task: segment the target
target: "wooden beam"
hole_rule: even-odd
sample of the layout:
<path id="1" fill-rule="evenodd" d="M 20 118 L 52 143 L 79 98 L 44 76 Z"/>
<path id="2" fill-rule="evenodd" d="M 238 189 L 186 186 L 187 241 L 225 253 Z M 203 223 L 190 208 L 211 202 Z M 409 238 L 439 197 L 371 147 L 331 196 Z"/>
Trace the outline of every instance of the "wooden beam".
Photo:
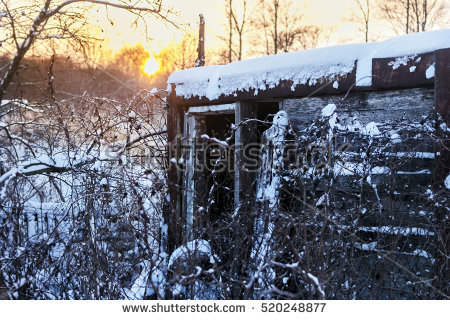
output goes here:
<path id="1" fill-rule="evenodd" d="M 398 59 L 400 58 L 377 58 L 372 60 L 372 89 L 410 88 L 433 84 L 434 79 L 426 77 L 426 71 L 434 62 L 434 52 L 413 56 L 408 59 L 405 57 L 401 57 L 402 61 L 401 63 Z"/>
<path id="2" fill-rule="evenodd" d="M 258 144 L 256 132 L 256 121 L 245 121 L 249 119 L 257 119 L 256 104 L 252 103 L 238 102 L 236 104 L 235 117 L 235 123 L 238 127 L 235 134 L 235 205 L 237 209 L 239 206 L 243 209 L 249 205 L 254 199 L 255 188 L 254 183 L 257 176 L 256 170 L 250 170 L 253 168 L 249 168 L 249 161 L 248 146 Z"/>
<path id="3" fill-rule="evenodd" d="M 200 14 L 199 17 L 200 17 L 199 34 L 199 39 L 197 51 L 198 53 L 198 57 L 195 64 L 195 67 L 200 67 L 205 65 L 205 20 L 203 14 Z"/>
<path id="4" fill-rule="evenodd" d="M 448 128 L 450 127 L 450 48 L 435 51 L 435 107 L 437 115 L 439 115 Z M 435 215 L 438 222 L 439 232 L 440 236 L 437 242 L 436 259 L 434 266 L 436 268 L 435 273 L 441 275 L 433 281 L 433 285 L 438 287 L 447 286 L 450 280 L 450 276 L 448 272 L 450 265 L 448 254 L 450 251 L 450 225 L 448 221 L 448 211 L 443 207 L 436 207 Z M 450 141 L 449 136 L 440 125 L 438 120 L 436 128 L 436 133 L 442 142 L 436 145 L 435 155 L 436 163 L 434 178 L 434 190 L 437 195 L 441 194 L 445 189 L 444 181 L 450 174 Z"/>
<path id="5" fill-rule="evenodd" d="M 185 117 L 184 126 L 184 136 L 183 143 L 186 148 L 183 156 L 185 163 L 185 169 L 183 175 L 183 183 L 182 187 L 183 199 L 182 213 L 183 235 L 183 242 L 194 241 L 195 231 L 195 226 L 194 221 L 198 212 L 198 207 L 205 205 L 202 196 L 202 192 L 206 188 L 204 168 L 197 168 L 197 165 L 202 163 L 203 159 L 202 148 L 200 145 L 201 141 L 200 136 L 205 133 L 205 128 L 204 117 L 188 113 Z"/>
<path id="6" fill-rule="evenodd" d="M 239 101 L 277 101 L 282 98 L 305 97 L 311 95 L 320 95 L 346 93 L 352 87 L 356 80 L 356 67 L 351 73 L 344 75 L 331 78 L 323 78 L 318 80 L 316 84 L 312 85 L 304 84 L 298 84 L 293 89 L 293 82 L 290 80 L 282 80 L 277 86 L 263 90 L 259 90 L 251 89 L 247 91 L 236 91 L 235 93 L 228 95 L 222 95 L 216 99 L 210 100 L 204 97 L 195 97 L 185 98 L 176 95 L 176 87 L 173 83 L 174 88 L 172 91 L 174 100 L 181 104 L 188 106 L 198 106 L 233 103 Z M 339 85 L 337 89 L 332 86 L 335 81 L 338 81 Z"/>
<path id="7" fill-rule="evenodd" d="M 439 115 L 448 128 L 450 128 L 450 48 L 436 51 L 435 54 L 435 76 L 434 74 L 435 82 L 435 108 L 437 115 Z M 435 184 L 438 188 L 443 185 L 445 179 L 450 173 L 450 147 L 450 141 L 444 137 L 448 136 L 440 125 L 438 120 L 438 124 L 436 128 L 436 132 L 437 136 L 441 137 L 442 143 L 436 147 L 436 159 Z"/>
<path id="8" fill-rule="evenodd" d="M 231 114 L 235 113 L 235 105 L 236 104 L 233 103 L 229 104 L 214 105 L 208 106 L 197 106 L 189 107 L 188 112 L 188 113 L 195 114 L 209 114 L 207 115 L 214 114 Z"/>
<path id="9" fill-rule="evenodd" d="M 235 234 L 236 242 L 232 256 L 237 258 L 232 264 L 233 269 L 232 274 L 239 279 L 231 288 L 231 295 L 233 299 L 242 299 L 244 291 L 242 287 L 243 281 L 247 276 L 242 271 L 246 269 L 245 265 L 248 260 L 252 244 L 253 220 L 254 215 L 252 213 L 254 209 L 256 187 L 255 182 L 257 175 L 255 168 L 251 170 L 249 161 L 250 159 L 248 146 L 254 145 L 258 142 L 256 133 L 257 129 L 256 122 L 247 120 L 257 118 L 256 103 L 236 102 L 235 118 L 235 125 L 238 126 L 235 135 L 235 187 L 234 194 L 235 210 L 233 215 L 235 222 Z"/>
<path id="10" fill-rule="evenodd" d="M 435 96 L 436 110 L 441 116 L 446 123 L 449 128 L 450 126 L 450 63 L 450 48 L 446 49 L 438 50 L 435 53 Z"/>
<path id="11" fill-rule="evenodd" d="M 171 254 L 175 248 L 181 244 L 181 194 L 180 190 L 181 180 L 181 173 L 177 162 L 181 153 L 181 146 L 179 142 L 179 136 L 182 132 L 181 128 L 181 124 L 183 117 L 183 109 L 177 106 L 175 99 L 173 99 L 173 93 L 168 98 L 167 131 L 167 160 L 168 166 L 167 170 L 168 184 L 168 193 L 169 199 L 165 202 L 163 210 L 163 223 L 167 229 L 167 235 L 163 235 L 161 242 L 161 250 L 169 254 Z"/>

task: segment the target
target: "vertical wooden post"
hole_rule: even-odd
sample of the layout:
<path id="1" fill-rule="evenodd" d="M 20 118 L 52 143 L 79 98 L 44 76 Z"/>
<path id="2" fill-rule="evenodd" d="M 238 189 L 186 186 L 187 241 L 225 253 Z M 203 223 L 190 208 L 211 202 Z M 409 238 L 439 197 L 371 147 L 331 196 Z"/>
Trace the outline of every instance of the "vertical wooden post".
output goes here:
<path id="1" fill-rule="evenodd" d="M 205 62 L 205 48 L 204 44 L 205 36 L 205 20 L 203 14 L 200 14 L 199 17 L 200 17 L 199 34 L 199 39 L 197 51 L 198 53 L 198 57 L 196 61 L 195 66 L 196 67 L 204 66 Z"/>
<path id="2" fill-rule="evenodd" d="M 436 111 L 448 128 L 450 127 L 450 49 L 443 49 L 435 51 L 435 105 Z M 440 275 L 436 281 L 435 285 L 439 288 L 448 285 L 450 278 L 448 273 L 449 267 L 448 254 L 450 251 L 450 227 L 447 216 L 447 211 L 441 207 L 437 207 L 435 213 L 438 224 L 439 232 L 442 237 L 438 242 L 436 253 L 435 274 Z M 435 155 L 434 190 L 437 192 L 442 192 L 446 179 L 450 174 L 450 140 L 445 138 L 449 135 L 445 133 L 443 127 L 442 129 L 439 124 L 436 128 L 436 134 L 442 141 L 436 146 Z"/>
<path id="3" fill-rule="evenodd" d="M 235 233 L 233 241 L 234 245 L 233 257 L 236 259 L 232 262 L 232 272 L 236 281 L 232 288 L 232 299 L 242 299 L 245 291 L 242 285 L 244 280 L 247 276 L 243 270 L 248 270 L 246 263 L 249 259 L 253 238 L 253 227 L 254 215 L 253 215 L 255 196 L 255 181 L 257 177 L 257 167 L 252 162 L 254 153 L 250 152 L 250 148 L 257 148 L 258 139 L 256 121 L 244 121 L 257 118 L 256 109 L 256 104 L 250 103 L 237 102 L 235 109 L 235 123 L 239 126 L 235 135 L 235 188 L 234 193 L 235 211 L 234 215 L 237 220 Z"/>
<path id="4" fill-rule="evenodd" d="M 184 137 L 185 155 L 182 156 L 185 160 L 185 170 L 183 178 L 183 191 L 182 220 L 184 234 L 183 235 L 183 242 L 188 242 L 194 240 L 194 234 L 195 228 L 194 223 L 195 217 L 198 207 L 203 205 L 202 200 L 198 193 L 205 187 L 204 182 L 204 171 L 196 169 L 202 159 L 200 159 L 202 155 L 201 150 L 199 137 L 205 133 L 205 127 L 204 120 L 201 116 L 197 116 L 192 114 L 186 113 L 185 115 L 184 128 Z"/>
<path id="5" fill-rule="evenodd" d="M 446 124 L 450 127 L 450 83 L 448 80 L 450 76 L 450 49 L 443 49 L 435 51 L 435 100 L 436 110 L 440 115 Z"/>
<path id="6" fill-rule="evenodd" d="M 180 125 L 180 117 L 179 107 L 176 103 L 175 85 L 172 84 L 172 90 L 167 99 L 168 105 L 167 126 L 168 132 L 167 151 L 168 157 L 167 161 L 168 165 L 167 173 L 168 183 L 168 199 L 165 203 L 163 211 L 163 225 L 162 232 L 167 234 L 161 234 L 161 251 L 170 255 L 176 247 L 180 245 L 180 221 L 179 212 L 181 211 L 180 206 L 179 185 L 180 173 L 177 161 L 179 160 L 180 154 L 179 134 L 181 130 Z"/>
<path id="7" fill-rule="evenodd" d="M 249 119 L 257 119 L 255 104 L 249 103 L 237 102 L 235 112 L 235 121 L 236 125 L 239 125 L 235 135 L 235 206 L 247 206 L 254 198 L 255 189 L 254 182 L 257 176 L 256 168 L 249 168 L 248 163 L 249 157 L 248 152 L 250 150 L 245 148 L 251 145 L 255 146 L 257 143 L 256 122 L 252 121 L 241 125 L 240 123 Z"/>
<path id="8" fill-rule="evenodd" d="M 196 126 L 196 117 L 186 112 L 184 120 L 184 139 L 183 144 L 185 148 L 183 157 L 185 162 L 185 170 L 183 178 L 183 191 L 182 220 L 184 234 L 183 238 L 186 242 L 192 240 L 193 214 L 194 210 L 195 188 L 195 184 L 193 179 L 194 175 L 195 160 L 194 151 L 196 132 L 195 128 Z"/>

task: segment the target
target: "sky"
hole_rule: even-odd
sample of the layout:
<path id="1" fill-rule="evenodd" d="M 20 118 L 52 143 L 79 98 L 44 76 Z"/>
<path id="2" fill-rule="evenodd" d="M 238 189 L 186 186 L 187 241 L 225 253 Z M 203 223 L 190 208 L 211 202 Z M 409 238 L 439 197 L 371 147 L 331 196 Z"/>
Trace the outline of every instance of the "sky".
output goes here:
<path id="1" fill-rule="evenodd" d="M 104 29 L 106 32 L 106 43 L 109 48 L 115 51 L 126 45 L 132 45 L 141 43 L 148 47 L 150 51 L 159 52 L 160 48 L 166 46 L 171 42 L 175 40 L 180 40 L 183 35 L 183 30 L 177 30 L 173 27 L 169 25 L 165 25 L 160 21 L 149 19 L 147 33 L 154 41 L 146 41 L 144 28 L 142 24 L 137 28 L 129 28 L 133 18 L 119 10 L 109 9 L 108 16 L 114 21 L 114 25 L 103 21 Z M 225 20 L 224 15 L 224 0 L 164 0 L 165 4 L 174 8 L 179 12 L 178 16 L 174 18 L 176 22 L 180 23 L 182 29 L 189 29 L 198 30 L 199 12 L 204 15 L 206 22 L 206 48 L 212 48 L 218 45 L 217 35 L 223 33 Z M 354 32 L 354 26 L 348 23 L 344 23 L 343 18 L 348 15 L 353 5 L 353 0 L 309 0 L 307 14 L 305 17 L 305 22 L 321 25 L 328 27 L 335 26 L 335 31 L 338 39 Z M 91 14 L 95 17 L 104 20 L 104 9 L 97 9 Z"/>
<path id="2" fill-rule="evenodd" d="M 199 13 L 204 15 L 206 22 L 205 31 L 206 29 L 205 44 L 206 50 L 215 49 L 225 44 L 217 37 L 224 34 L 226 22 L 224 4 L 226 0 L 163 0 L 164 4 L 173 8 L 178 12 L 178 16 L 173 16 L 173 20 L 180 25 L 178 29 L 157 19 L 151 17 L 147 21 L 147 30 L 141 22 L 135 27 L 130 28 L 133 18 L 122 10 L 110 8 L 107 14 L 114 23 L 113 25 L 105 20 L 105 8 L 99 7 L 91 15 L 103 24 L 105 32 L 105 46 L 109 48 L 114 52 L 125 46 L 132 46 L 141 43 L 153 57 L 158 54 L 161 49 L 174 41 L 180 41 L 186 29 L 198 33 Z M 327 30 L 329 35 L 328 40 L 319 43 L 319 47 L 347 43 L 364 42 L 364 34 L 358 31 L 358 25 L 348 20 L 358 10 L 355 0 L 291 0 L 295 4 L 306 4 L 304 19 L 305 24 L 312 24 L 320 26 Z M 391 29 L 389 24 L 375 19 L 374 8 L 374 0 L 370 0 L 372 4 L 372 12 L 369 41 L 381 41 L 396 35 Z M 246 50 L 244 45 L 244 58 L 248 58 L 245 54 Z M 234 0 L 236 4 L 242 0 Z"/>

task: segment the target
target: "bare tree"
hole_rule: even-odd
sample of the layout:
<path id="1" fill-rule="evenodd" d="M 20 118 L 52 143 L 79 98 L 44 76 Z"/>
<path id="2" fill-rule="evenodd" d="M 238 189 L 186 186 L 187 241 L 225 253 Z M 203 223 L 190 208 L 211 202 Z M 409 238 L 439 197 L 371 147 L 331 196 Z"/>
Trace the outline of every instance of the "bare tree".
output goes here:
<path id="1" fill-rule="evenodd" d="M 446 13 L 448 12 L 449 5 L 447 1 L 411 0 L 411 6 L 413 17 L 412 21 L 415 23 L 415 32 L 425 31 L 431 27 L 436 23 L 442 18 L 446 17 Z M 449 21 L 447 16 L 447 22 Z"/>
<path id="2" fill-rule="evenodd" d="M 6 0 L 2 0 L 0 11 L 2 13 L 1 28 L 8 30 L 0 41 L 2 45 L 12 56 L 12 60 L 4 72 L 4 76 L 0 81 L 0 101 L 2 100 L 7 89 L 20 66 L 23 59 L 27 53 L 36 43 L 53 39 L 57 39 L 61 42 L 66 41 L 84 46 L 92 39 L 83 32 L 88 25 L 85 11 L 89 5 L 100 5 L 122 9 L 134 14 L 138 20 L 149 14 L 161 20 L 169 21 L 171 11 L 163 6 L 161 0 L 146 0 L 138 1 L 133 4 L 123 0 L 112 1 L 94 0 L 68 0 L 64 1 L 48 0 L 35 1 L 31 4 L 23 6 Z"/>
<path id="3" fill-rule="evenodd" d="M 378 6 L 380 10 L 380 17 L 390 23 L 394 31 L 399 34 L 404 32 L 405 33 L 419 32 L 428 30 L 443 20 L 446 16 L 449 8 L 448 3 L 444 0 L 389 0 L 387 1 L 378 1 Z M 448 24 L 448 19 L 444 22 Z"/>
<path id="4" fill-rule="evenodd" d="M 230 0 L 225 3 L 225 16 L 227 20 L 226 31 L 227 29 L 227 37 L 219 36 L 220 39 L 226 43 L 226 51 L 224 54 L 228 63 L 232 62 L 234 60 L 242 60 L 244 51 L 245 34 L 251 30 L 249 30 L 250 24 L 250 20 L 255 11 L 256 3 L 248 0 L 241 0 L 237 5 Z"/>
<path id="5" fill-rule="evenodd" d="M 265 40 L 266 54 L 277 54 L 279 50 L 279 23 L 280 1 L 283 6 L 284 1 L 280 0 L 260 0 L 258 17 L 252 21 L 255 25 L 255 29 L 264 31 Z"/>
<path id="6" fill-rule="evenodd" d="M 321 27 L 313 25 L 305 25 L 303 22 L 303 13 L 305 9 L 295 6 L 292 1 L 276 0 L 260 0 L 257 13 L 252 20 L 254 32 L 252 40 L 256 47 L 263 47 L 265 54 L 276 54 L 280 52 L 287 52 L 301 49 L 309 49 L 317 46 L 322 36 L 323 30 Z M 264 35 L 263 39 L 261 36 L 262 32 Z"/>
<path id="7" fill-rule="evenodd" d="M 226 2 L 226 12 L 228 23 L 228 40 L 227 38 L 228 44 L 228 51 L 227 49 L 228 57 L 228 62 L 230 63 L 232 62 L 232 58 L 233 30 L 233 17 L 232 8 L 233 8 L 232 4 L 232 0 L 228 0 L 228 2 Z"/>
<path id="8" fill-rule="evenodd" d="M 354 22 L 358 24 L 358 31 L 364 34 L 365 43 L 369 41 L 369 29 L 371 18 L 371 4 L 369 0 L 354 0 L 354 3 L 357 8 L 356 12 L 353 12 L 352 16 L 350 17 L 350 21 Z"/>
<path id="9" fill-rule="evenodd" d="M 162 49 L 156 57 L 160 62 L 160 69 L 159 74 L 163 75 L 167 78 L 173 71 L 181 70 L 194 67 L 197 56 L 196 50 L 198 43 L 198 33 L 194 30 L 188 30 L 180 42 L 174 42 L 167 46 Z"/>
<path id="10" fill-rule="evenodd" d="M 236 11 L 231 8 L 230 10 L 233 20 L 236 32 L 237 32 L 238 40 L 238 49 L 237 53 L 235 52 L 234 52 L 236 56 L 237 54 L 237 60 L 241 60 L 242 58 L 242 40 L 243 32 L 245 25 L 246 21 L 247 1 L 243 0 L 242 6 L 243 5 L 242 11 L 243 9 L 242 17 L 241 21 L 238 21 L 237 15 Z"/>
<path id="11" fill-rule="evenodd" d="M 125 74 L 137 79 L 145 77 L 145 76 L 142 72 L 142 67 L 144 63 L 150 56 L 150 55 L 142 45 L 139 44 L 135 46 L 127 46 L 123 47 L 117 52 L 114 55 L 109 63 L 109 64 L 114 66 L 118 70 Z"/>
<path id="12" fill-rule="evenodd" d="M 297 9 L 295 13 L 290 15 L 288 7 L 282 7 L 277 14 L 279 18 L 277 29 L 279 30 L 277 35 L 275 35 L 274 40 L 274 51 L 281 51 L 288 52 L 294 49 L 296 43 L 300 36 L 305 32 L 306 27 L 300 25 L 303 16 Z M 273 21 L 275 22 L 275 16 Z"/>

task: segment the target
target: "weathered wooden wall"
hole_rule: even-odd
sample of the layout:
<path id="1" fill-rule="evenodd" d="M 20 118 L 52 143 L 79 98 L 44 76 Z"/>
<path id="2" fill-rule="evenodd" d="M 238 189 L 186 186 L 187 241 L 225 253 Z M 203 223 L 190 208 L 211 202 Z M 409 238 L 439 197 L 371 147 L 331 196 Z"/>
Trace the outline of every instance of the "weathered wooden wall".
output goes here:
<path id="1" fill-rule="evenodd" d="M 361 298 L 375 298 L 416 297 L 407 284 L 415 281 L 410 273 L 420 273 L 420 277 L 430 277 L 437 251 L 435 233 L 436 216 L 432 201 L 428 201 L 426 194 L 431 192 L 435 167 L 434 132 L 433 122 L 435 115 L 433 87 L 389 91 L 358 92 L 347 95 L 315 97 L 283 100 L 282 109 L 286 111 L 297 137 L 311 136 L 311 124 L 320 124 L 321 110 L 330 103 L 337 105 L 337 124 L 331 150 L 339 149 L 340 145 L 347 145 L 346 151 L 339 154 L 340 165 L 336 166 L 333 162 L 338 160 L 333 156 L 330 162 L 335 177 L 329 207 L 334 220 L 343 228 L 351 231 L 354 235 L 349 237 L 349 243 L 359 246 L 358 268 L 370 284 L 368 289 L 357 294 Z M 307 188 L 306 199 L 313 207 L 324 193 L 328 192 L 326 183 L 315 179 L 313 173 L 304 180 L 302 187 L 284 186 L 289 190 L 287 198 L 292 199 L 292 194 L 304 194 L 303 188 Z M 301 212 L 305 207 L 301 200 L 296 203 L 290 200 L 285 209 L 291 212 Z M 364 131 L 369 123 L 374 123 L 381 134 L 371 135 Z M 310 227 L 312 235 L 320 225 Z M 310 143 L 319 137 L 310 137 Z M 397 136 L 392 137 L 394 131 Z"/>
<path id="2" fill-rule="evenodd" d="M 420 121 L 423 115 L 428 115 L 433 112 L 434 106 L 434 91 L 431 86 L 427 88 L 418 88 L 388 91 L 360 92 L 351 93 L 347 96 L 343 95 L 334 95 L 318 97 L 308 97 L 297 99 L 286 99 L 282 101 L 282 109 L 288 112 L 291 124 L 298 130 L 304 129 L 320 116 L 322 108 L 331 103 L 336 104 L 339 117 L 342 122 L 349 122 L 355 115 L 362 125 L 370 122 L 383 123 L 386 121 L 398 120 L 403 119 L 411 121 Z"/>

